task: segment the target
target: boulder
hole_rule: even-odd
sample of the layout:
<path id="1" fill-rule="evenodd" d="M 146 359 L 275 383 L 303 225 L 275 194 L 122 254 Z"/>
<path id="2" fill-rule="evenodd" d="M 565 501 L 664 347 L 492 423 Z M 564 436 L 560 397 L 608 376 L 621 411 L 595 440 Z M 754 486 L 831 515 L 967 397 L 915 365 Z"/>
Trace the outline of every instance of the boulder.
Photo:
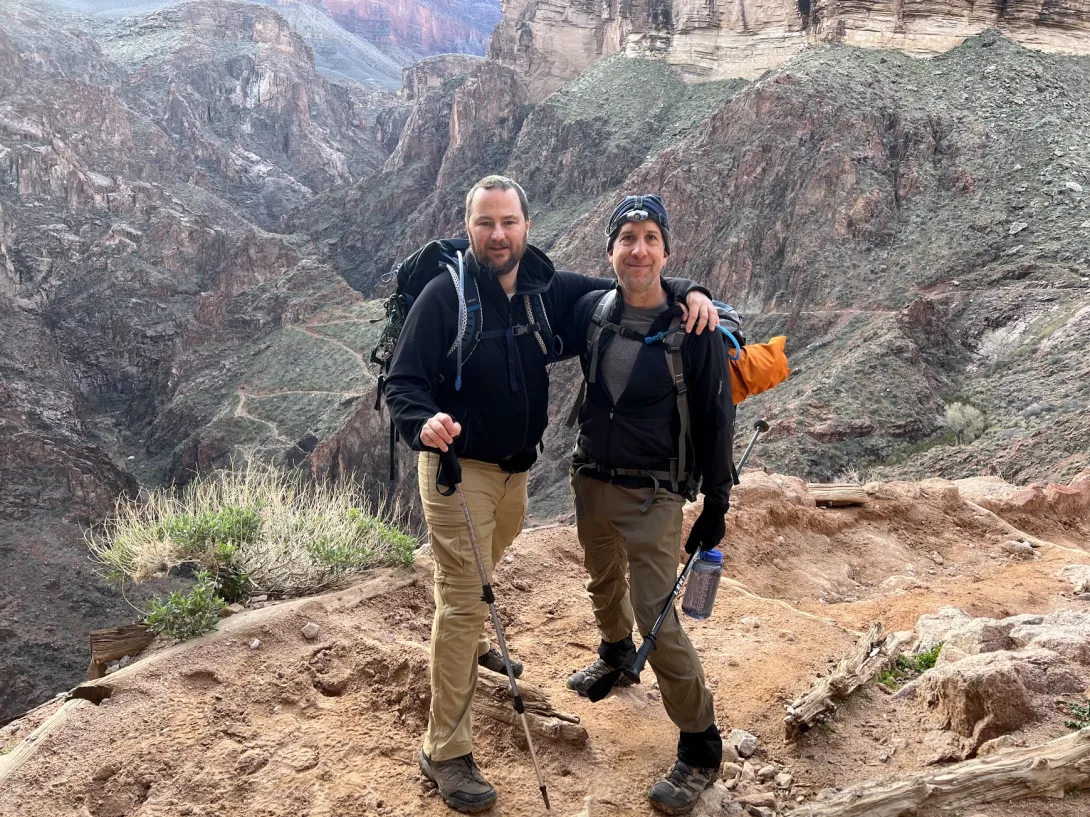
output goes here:
<path id="1" fill-rule="evenodd" d="M 1090 612 L 1069 610 L 1044 616 L 1038 622 L 1021 624 L 1010 629 L 1010 638 L 1014 646 L 1018 648 L 1030 647 L 1052 651 L 1075 663 L 1090 667 Z"/>
<path id="2" fill-rule="evenodd" d="M 1060 577 L 1064 580 L 1072 584 L 1075 593 L 1080 594 L 1090 592 L 1090 565 L 1067 565 L 1060 573 Z"/>
<path id="3" fill-rule="evenodd" d="M 951 606 L 944 606 L 935 614 L 920 616 L 915 629 L 918 639 L 913 651 L 916 655 L 929 651 L 939 643 L 944 642 L 951 631 L 971 621 L 971 617 L 959 608 Z"/>
<path id="4" fill-rule="evenodd" d="M 937 664 L 947 664 L 956 662 L 969 655 L 1000 651 L 1010 649 L 1012 645 L 1010 634 L 1013 624 L 989 618 L 972 619 L 950 631 L 944 641 Z"/>
<path id="5" fill-rule="evenodd" d="M 988 652 L 968 656 L 957 662 L 937 667 L 917 679 L 918 697 L 939 717 L 942 726 L 967 739 L 967 750 L 974 750 L 987 740 L 1012 731 L 1037 718 L 1039 695 L 1080 692 L 1084 685 L 1064 665 L 1063 658 L 1055 652 L 1043 649 L 1029 649 L 1018 652 Z"/>

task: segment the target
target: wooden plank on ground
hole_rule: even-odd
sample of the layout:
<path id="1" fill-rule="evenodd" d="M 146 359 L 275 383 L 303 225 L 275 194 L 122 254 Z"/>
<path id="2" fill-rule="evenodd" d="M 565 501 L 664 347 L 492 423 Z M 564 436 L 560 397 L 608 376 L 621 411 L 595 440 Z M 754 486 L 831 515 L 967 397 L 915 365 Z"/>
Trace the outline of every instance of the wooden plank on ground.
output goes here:
<path id="1" fill-rule="evenodd" d="M 791 817 L 905 817 L 925 808 L 950 813 L 956 810 L 968 810 L 987 803 L 1004 802 L 1031 797 L 1063 797 L 1066 790 L 1090 788 L 1090 727 L 1047 743 L 1022 749 L 1012 749 L 942 768 L 864 782 L 845 790 L 829 801 L 800 807 L 790 812 Z"/>
<path id="2" fill-rule="evenodd" d="M 78 710 L 95 704 L 85 699 L 72 699 L 67 701 L 54 713 L 41 724 L 6 756 L 0 758 L 0 785 L 37 752 L 46 743 L 49 736 L 61 729 L 72 715 Z"/>
<path id="3" fill-rule="evenodd" d="M 807 483 L 807 491 L 819 505 L 830 507 L 841 507 L 864 504 L 868 498 L 863 486 L 855 484 L 839 484 Z"/>
<path id="4" fill-rule="evenodd" d="M 107 662 L 138 654 L 154 641 L 156 635 L 145 626 L 140 624 L 133 624 L 120 627 L 107 628 L 95 630 L 90 633 L 90 641 L 92 658 L 87 675 L 88 680 L 104 677 Z"/>

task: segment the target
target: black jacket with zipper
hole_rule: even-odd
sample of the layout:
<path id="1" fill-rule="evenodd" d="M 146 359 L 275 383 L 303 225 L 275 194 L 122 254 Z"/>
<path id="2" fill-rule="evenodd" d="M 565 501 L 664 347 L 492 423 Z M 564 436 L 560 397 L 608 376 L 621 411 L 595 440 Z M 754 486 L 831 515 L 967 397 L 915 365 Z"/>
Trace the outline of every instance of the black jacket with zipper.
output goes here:
<path id="1" fill-rule="evenodd" d="M 461 390 L 455 390 L 456 358 L 448 353 L 458 332 L 459 311 L 456 291 L 449 276 L 440 273 L 426 285 L 407 315 L 385 385 L 386 401 L 398 431 L 413 450 L 427 450 L 418 439 L 424 423 L 438 412 L 449 413 L 463 428 L 453 447 L 459 456 L 497 464 L 511 472 L 527 471 L 536 458 L 536 448 L 548 424 L 548 358 L 533 334 L 481 339 L 468 359 L 463 361 Z M 541 250 L 528 245 L 518 269 L 516 294 L 510 300 L 495 276 L 480 270 L 471 253 L 466 256 L 466 271 L 476 279 L 481 303 L 483 332 L 532 322 L 525 312 L 525 297 L 541 294 L 552 330 L 559 335 L 577 301 L 588 292 L 612 288 L 615 282 L 557 270 Z M 692 282 L 668 278 L 668 286 L 682 295 L 697 286 Z"/>
<path id="2" fill-rule="evenodd" d="M 666 349 L 661 341 L 639 349 L 626 389 L 614 403 L 599 372 L 596 383 L 587 385 L 586 398 L 580 411 L 575 467 L 591 462 L 605 469 L 670 471 L 670 460 L 678 458 L 680 428 L 677 395 L 666 359 Z M 680 344 L 690 421 L 689 432 L 691 444 L 685 456 L 701 480 L 704 496 L 728 508 L 733 479 L 732 449 L 735 413 L 726 358 L 726 346 L 720 332 L 706 330 L 699 335 L 689 333 Z M 586 377 L 589 367 L 588 331 L 595 308 L 606 292 L 594 292 L 582 297 L 575 306 L 566 332 L 575 344 Z M 680 311 L 672 294 L 668 292 L 668 308 L 656 318 L 648 332 L 648 337 L 668 328 Z M 599 361 L 610 343 L 638 343 L 604 330 L 599 339 Z M 625 306 L 619 291 L 611 314 L 604 317 L 611 322 L 619 323 Z M 649 483 L 649 478 L 614 477 L 616 483 L 634 485 Z M 590 466 L 583 472 L 593 476 L 602 473 Z"/>

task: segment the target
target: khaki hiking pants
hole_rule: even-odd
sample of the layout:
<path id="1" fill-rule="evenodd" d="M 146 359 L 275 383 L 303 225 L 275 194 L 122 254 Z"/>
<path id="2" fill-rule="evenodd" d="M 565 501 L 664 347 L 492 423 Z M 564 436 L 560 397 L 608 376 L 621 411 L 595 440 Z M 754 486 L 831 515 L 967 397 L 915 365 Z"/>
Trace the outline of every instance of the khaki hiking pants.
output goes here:
<path id="1" fill-rule="evenodd" d="M 472 751 L 471 711 L 478 670 L 477 658 L 489 650 L 489 641 L 483 630 L 489 608 L 481 599 L 482 587 L 458 496 L 443 497 L 435 487 L 439 459 L 435 453 L 421 452 L 418 462 L 418 483 L 434 561 L 434 594 L 435 608 L 430 651 L 431 696 L 429 722 L 424 740 L 424 750 L 434 762 L 460 757 Z M 509 474 L 496 465 L 470 459 L 461 459 L 464 491 L 487 576 L 491 582 L 492 568 L 521 530 L 527 506 L 527 473 Z"/>
<path id="2" fill-rule="evenodd" d="M 627 488 L 586 476 L 572 475 L 571 483 L 577 511 L 577 529 L 589 578 L 586 585 L 601 638 L 607 642 L 617 642 L 632 634 L 635 622 L 641 634 L 650 632 L 676 581 L 678 573 L 684 498 L 660 487 L 648 511 L 640 512 L 640 505 L 651 495 L 653 488 Z M 664 621 L 648 660 L 657 678 L 666 712 L 681 732 L 702 732 L 715 724 L 713 696 L 707 688 L 699 656 L 682 629 L 675 608 Z"/>

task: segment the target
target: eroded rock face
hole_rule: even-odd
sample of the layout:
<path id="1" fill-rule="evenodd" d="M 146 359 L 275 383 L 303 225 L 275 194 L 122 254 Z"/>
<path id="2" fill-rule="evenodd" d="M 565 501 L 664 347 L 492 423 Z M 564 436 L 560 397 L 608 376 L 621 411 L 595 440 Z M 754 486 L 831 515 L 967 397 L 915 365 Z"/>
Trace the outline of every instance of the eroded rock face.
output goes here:
<path id="1" fill-rule="evenodd" d="M 376 44 L 392 44 L 417 55 L 440 54 L 451 52 L 482 54 L 487 46 L 488 35 L 499 20 L 500 4 L 462 0 L 442 0 L 438 2 L 418 3 L 395 2 L 391 0 L 322 0 L 317 4 L 328 10 L 339 24 L 351 32 Z"/>
<path id="2" fill-rule="evenodd" d="M 895 48 L 918 56 L 946 51 L 987 28 L 996 28 L 1028 46 L 1058 53 L 1088 53 L 1086 34 L 1090 29 L 1090 4 L 1085 0 L 1065 0 L 1044 14 L 1037 5 L 1026 3 L 993 3 L 982 6 L 963 0 L 948 3 L 808 2 L 789 0 L 759 0 L 720 7 L 700 0 L 636 0 L 630 3 L 596 5 L 580 0 L 512 0 L 505 5 L 503 20 L 492 35 L 489 55 L 516 68 L 528 78 L 533 99 L 541 99 L 602 58 L 617 53 L 665 60 L 690 78 L 700 80 L 734 77 L 754 78 L 766 69 L 779 65 L 812 44 L 830 42 L 874 48 Z"/>
<path id="3" fill-rule="evenodd" d="M 969 740 L 973 750 L 985 741 L 1019 728 L 1038 717 L 1040 706 L 1036 696 L 1079 692 L 1085 687 L 1084 682 L 1068 668 L 1060 654 L 1044 649 L 1028 649 L 1017 652 L 989 652 L 968 656 L 954 663 L 937 667 L 923 675 L 917 682 L 917 695 L 939 719 L 944 727 Z"/>

